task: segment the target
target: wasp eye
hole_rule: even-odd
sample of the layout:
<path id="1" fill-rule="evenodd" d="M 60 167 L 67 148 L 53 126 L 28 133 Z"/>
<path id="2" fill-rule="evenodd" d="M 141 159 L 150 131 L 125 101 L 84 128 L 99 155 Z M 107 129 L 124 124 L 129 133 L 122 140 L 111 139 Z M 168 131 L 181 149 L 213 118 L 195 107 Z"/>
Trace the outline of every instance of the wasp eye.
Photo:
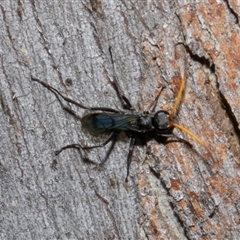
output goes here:
<path id="1" fill-rule="evenodd" d="M 162 110 L 157 112 L 156 113 L 153 118 L 153 126 L 158 130 L 167 130 L 169 127 L 169 116 L 168 112 Z"/>

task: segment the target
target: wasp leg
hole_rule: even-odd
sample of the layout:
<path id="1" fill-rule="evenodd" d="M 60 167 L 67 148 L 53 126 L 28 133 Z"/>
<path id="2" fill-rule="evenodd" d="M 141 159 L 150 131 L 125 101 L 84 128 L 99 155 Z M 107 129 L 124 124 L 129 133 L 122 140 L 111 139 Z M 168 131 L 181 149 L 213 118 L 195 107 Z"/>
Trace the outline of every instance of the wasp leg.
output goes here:
<path id="1" fill-rule="evenodd" d="M 193 147 L 191 143 L 184 139 L 179 137 L 174 134 L 162 134 L 159 136 L 163 137 L 170 138 L 172 139 L 166 142 L 181 142 L 187 145 L 191 148 Z"/>
<path id="2" fill-rule="evenodd" d="M 104 159 L 100 162 L 99 166 L 102 167 L 107 160 L 115 145 L 116 141 L 116 135 L 115 135 L 112 141 L 112 143 L 110 147 L 107 152 L 107 153 Z"/>
<path id="3" fill-rule="evenodd" d="M 117 79 L 114 65 L 112 54 L 111 47 L 109 47 L 109 51 L 112 64 L 113 68 L 113 80 L 115 81 L 110 81 L 111 84 L 116 92 L 121 103 L 123 108 L 129 110 L 134 110 L 134 109 L 128 98 L 125 96 L 123 90 L 121 89 Z"/>
<path id="4" fill-rule="evenodd" d="M 114 138 L 115 138 L 117 133 L 116 132 L 112 132 L 108 138 L 101 144 L 92 146 L 81 146 L 81 144 L 70 144 L 63 147 L 57 151 L 55 151 L 55 154 L 58 155 L 64 150 L 73 148 L 77 149 L 81 149 L 84 150 L 96 148 L 105 146 L 106 145 Z"/>
<path id="5" fill-rule="evenodd" d="M 112 140 L 112 143 L 103 161 L 99 164 L 89 159 L 87 159 L 87 161 L 93 164 L 99 165 L 100 167 L 105 163 L 113 149 L 116 142 L 116 140 L 117 132 L 115 131 L 116 132 L 112 132 L 106 141 L 99 145 L 89 146 L 82 146 L 79 144 L 73 144 L 67 145 L 61 148 L 60 150 L 56 151 L 55 152 L 56 155 L 58 155 L 64 150 L 68 149 L 72 149 L 72 148 L 80 150 L 80 149 L 84 150 L 96 148 L 105 146 L 106 145 Z"/>
<path id="6" fill-rule="evenodd" d="M 32 81 L 36 81 L 42 85 L 46 88 L 50 90 L 58 99 L 59 101 L 59 97 L 57 96 L 60 96 L 66 101 L 80 107 L 84 109 L 90 109 L 90 108 L 83 105 L 79 103 L 78 103 L 71 99 L 61 94 L 59 91 L 48 84 L 32 76 L 31 75 L 31 79 Z"/>
<path id="7" fill-rule="evenodd" d="M 56 89 L 44 82 L 32 76 L 31 75 L 31 80 L 34 81 L 36 81 L 52 92 L 57 98 L 60 102 L 62 106 L 64 106 L 61 102 L 59 96 L 64 99 L 64 100 L 77 106 L 84 109 L 93 110 L 98 110 L 110 112 L 119 113 L 119 111 L 111 108 L 105 107 L 89 107 L 85 106 L 82 104 L 77 102 L 72 99 L 67 97 L 62 94 Z M 69 108 L 66 109 L 64 108 L 66 110 L 71 113 L 72 113 L 72 110 L 69 111 Z"/>
<path id="8" fill-rule="evenodd" d="M 129 172 L 132 159 L 134 144 L 135 146 L 135 141 L 136 139 L 134 135 L 132 135 L 130 139 L 129 151 L 127 159 L 127 175 L 125 181 L 126 183 L 128 180 Z"/>
<path id="9" fill-rule="evenodd" d="M 82 147 L 83 150 L 96 148 L 105 146 L 106 145 L 113 139 L 117 136 L 117 132 L 115 131 L 111 132 L 111 133 L 107 139 L 101 144 L 92 146 L 86 146 Z"/>
<path id="10" fill-rule="evenodd" d="M 206 160 L 196 149 L 195 150 L 192 144 L 186 140 L 179 137 L 174 134 L 162 134 L 161 136 L 170 138 L 172 138 L 165 143 L 176 142 L 181 142 L 187 145 L 191 150 L 192 151 L 199 157 L 205 160 Z M 204 145 L 202 145 L 206 150 L 210 156 L 210 157 L 212 161 L 213 163 L 214 161 L 214 159 L 209 149 Z M 211 163 L 207 161 L 206 161 L 208 170 L 211 174 L 215 174 L 214 173 L 211 168 Z"/>
<path id="11" fill-rule="evenodd" d="M 154 112 L 159 98 L 162 91 L 164 87 L 162 85 L 157 91 L 157 93 L 155 95 L 155 99 L 151 102 L 147 108 L 147 110 L 145 111 L 150 112 Z"/>

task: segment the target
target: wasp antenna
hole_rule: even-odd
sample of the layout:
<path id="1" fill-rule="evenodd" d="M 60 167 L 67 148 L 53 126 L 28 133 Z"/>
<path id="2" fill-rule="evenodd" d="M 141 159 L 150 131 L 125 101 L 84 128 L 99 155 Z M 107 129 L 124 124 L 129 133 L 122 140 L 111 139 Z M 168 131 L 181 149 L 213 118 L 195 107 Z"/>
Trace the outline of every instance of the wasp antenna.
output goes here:
<path id="1" fill-rule="evenodd" d="M 202 146 L 203 146 L 210 156 L 211 159 L 214 163 L 214 159 L 209 149 L 203 141 L 195 134 L 191 131 L 185 127 L 182 126 L 174 122 L 170 122 L 170 125 L 179 129 L 183 131 L 189 135 L 194 139 Z"/>
<path id="2" fill-rule="evenodd" d="M 193 138 L 201 145 L 206 147 L 204 143 L 198 136 L 188 129 L 187 128 L 180 125 L 174 122 L 171 122 L 170 125 L 172 125 L 172 126 L 177 128 L 183 131 L 189 135 Z"/>
<path id="3" fill-rule="evenodd" d="M 183 96 L 183 93 L 186 81 L 187 75 L 186 77 L 186 73 L 185 71 L 183 78 L 182 76 L 182 80 L 180 88 L 178 92 L 178 94 L 175 102 L 171 111 L 169 115 L 169 118 L 172 119 L 178 108 Z"/>

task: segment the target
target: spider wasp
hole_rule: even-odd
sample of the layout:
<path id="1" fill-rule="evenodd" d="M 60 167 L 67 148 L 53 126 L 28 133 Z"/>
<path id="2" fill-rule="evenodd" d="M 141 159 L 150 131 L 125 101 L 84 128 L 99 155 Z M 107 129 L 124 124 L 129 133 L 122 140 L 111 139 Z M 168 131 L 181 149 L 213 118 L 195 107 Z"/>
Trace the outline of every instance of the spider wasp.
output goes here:
<path id="1" fill-rule="evenodd" d="M 126 182 L 128 177 L 130 165 L 137 136 L 143 134 L 152 134 L 157 137 L 170 138 L 174 139 L 177 141 L 185 143 L 191 146 L 189 142 L 177 136 L 172 132 L 173 128 L 177 128 L 185 132 L 198 142 L 200 145 L 205 146 L 203 142 L 200 138 L 185 127 L 180 125 L 173 121 L 174 117 L 182 99 L 186 80 L 186 72 L 182 80 L 175 102 L 171 111 L 160 110 L 154 113 L 155 107 L 162 88 L 160 90 L 147 111 L 141 112 L 136 111 L 121 89 L 116 78 L 111 50 L 111 48 L 109 48 L 113 69 L 113 81 L 111 82 L 120 100 L 124 110 L 120 111 L 112 108 L 104 107 L 88 107 L 65 96 L 56 89 L 37 78 L 31 76 L 31 80 L 39 83 L 52 92 L 56 97 L 60 103 L 63 109 L 67 111 L 75 117 L 79 118 L 73 110 L 63 104 L 61 98 L 67 102 L 87 110 L 94 111 L 81 118 L 81 122 L 84 128 L 94 135 L 107 132 L 110 132 L 109 137 L 103 142 L 97 145 L 89 146 L 83 146 L 79 143 L 67 145 L 55 152 L 57 156 L 64 150 L 71 148 L 86 150 L 105 146 L 112 140 L 112 145 L 109 149 L 105 159 L 99 164 L 101 165 L 106 161 L 116 141 L 119 132 L 124 131 L 130 132 L 130 139 L 129 150 L 127 158 L 127 173 Z"/>

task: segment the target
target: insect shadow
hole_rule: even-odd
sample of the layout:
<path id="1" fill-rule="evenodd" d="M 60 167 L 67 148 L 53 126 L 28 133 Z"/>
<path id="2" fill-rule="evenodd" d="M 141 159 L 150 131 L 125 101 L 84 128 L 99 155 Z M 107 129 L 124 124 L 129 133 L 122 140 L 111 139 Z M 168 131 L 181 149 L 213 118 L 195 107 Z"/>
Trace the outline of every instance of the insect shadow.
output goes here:
<path id="1" fill-rule="evenodd" d="M 200 138 L 189 130 L 173 121 L 175 115 L 181 101 L 186 81 L 186 69 L 175 102 L 171 111 L 160 110 L 156 112 L 154 112 L 156 105 L 162 89 L 160 88 L 155 98 L 146 111 L 140 112 L 136 111 L 128 99 L 124 94 L 118 83 L 115 72 L 111 50 L 111 48 L 109 48 L 113 69 L 113 80 L 111 83 L 117 94 L 123 107 L 122 111 L 106 107 L 88 107 L 65 96 L 56 89 L 37 78 L 31 76 L 31 80 L 39 83 L 52 92 L 59 101 L 63 109 L 78 118 L 80 117 L 70 108 L 62 103 L 61 98 L 68 102 L 81 108 L 89 110 L 94 112 L 88 114 L 81 118 L 81 122 L 84 128 L 94 135 L 103 133 L 110 132 L 109 137 L 103 142 L 97 145 L 89 146 L 83 146 L 79 143 L 67 145 L 56 151 L 56 155 L 60 154 L 63 150 L 73 148 L 85 150 L 102 147 L 106 145 L 110 142 L 112 143 L 104 159 L 100 164 L 101 166 L 107 160 L 114 146 L 118 135 L 122 131 L 130 132 L 130 139 L 129 150 L 127 158 L 127 171 L 126 182 L 128 177 L 134 146 L 136 144 L 136 140 L 139 135 L 146 136 L 150 135 L 156 138 L 171 139 L 170 141 L 175 141 L 182 142 L 191 147 L 193 146 L 187 141 L 177 136 L 173 133 L 173 129 L 177 128 L 183 131 L 189 135 L 201 145 L 204 146 L 204 144 Z"/>

